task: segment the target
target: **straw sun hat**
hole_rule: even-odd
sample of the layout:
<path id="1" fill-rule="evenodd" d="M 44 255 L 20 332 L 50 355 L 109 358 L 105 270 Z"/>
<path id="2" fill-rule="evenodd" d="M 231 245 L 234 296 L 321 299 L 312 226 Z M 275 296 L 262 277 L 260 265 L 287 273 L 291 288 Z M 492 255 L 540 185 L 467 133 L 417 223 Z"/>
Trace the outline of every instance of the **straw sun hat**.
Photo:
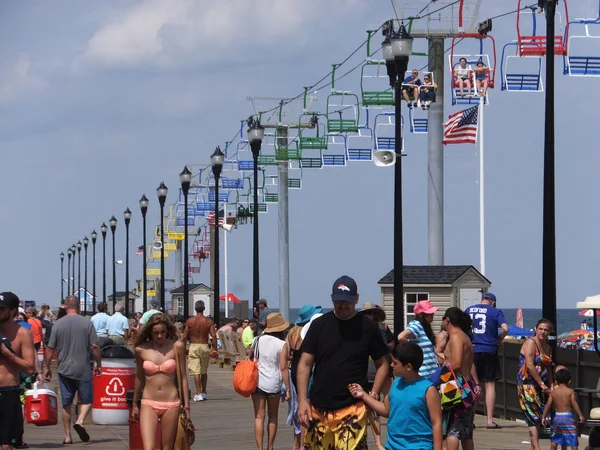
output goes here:
<path id="1" fill-rule="evenodd" d="M 362 307 L 360 311 L 363 313 L 366 312 L 371 312 L 376 314 L 380 321 L 385 321 L 386 317 L 385 311 L 379 306 L 371 302 L 365 302 Z"/>
<path id="2" fill-rule="evenodd" d="M 285 330 L 289 328 L 290 324 L 284 320 L 283 316 L 279 313 L 271 313 L 267 316 L 266 321 L 267 326 L 264 330 L 264 333 L 271 333 L 280 332 Z"/>

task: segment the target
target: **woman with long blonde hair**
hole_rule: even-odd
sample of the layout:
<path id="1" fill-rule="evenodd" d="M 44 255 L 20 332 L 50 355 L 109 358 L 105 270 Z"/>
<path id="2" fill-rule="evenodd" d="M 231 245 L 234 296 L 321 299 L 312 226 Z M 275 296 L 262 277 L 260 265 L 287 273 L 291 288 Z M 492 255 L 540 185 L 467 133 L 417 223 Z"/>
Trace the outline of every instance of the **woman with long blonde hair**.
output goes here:
<path id="1" fill-rule="evenodd" d="M 180 409 L 182 402 L 188 417 L 190 417 L 185 343 L 179 341 L 174 324 L 162 313 L 157 313 L 152 316 L 138 334 L 135 343 L 136 366 L 137 368 L 132 413 L 133 419 L 140 422 L 140 426 L 144 450 L 154 450 L 156 446 L 156 430 L 160 420 L 162 427 L 162 438 L 161 449 L 166 450 L 173 449 L 178 423 Z M 181 374 L 182 392 L 178 392 L 177 371 Z"/>

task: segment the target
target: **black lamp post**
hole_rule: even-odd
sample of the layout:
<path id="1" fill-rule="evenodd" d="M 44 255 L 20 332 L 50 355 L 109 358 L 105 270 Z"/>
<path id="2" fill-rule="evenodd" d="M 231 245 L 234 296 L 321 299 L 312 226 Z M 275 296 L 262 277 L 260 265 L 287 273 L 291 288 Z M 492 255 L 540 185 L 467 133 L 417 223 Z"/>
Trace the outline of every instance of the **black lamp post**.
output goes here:
<path id="1" fill-rule="evenodd" d="M 91 233 L 92 243 L 92 255 L 93 253 L 92 260 L 93 258 L 92 265 L 92 305 L 92 314 L 94 314 L 96 310 L 96 248 L 97 234 L 95 230 Z"/>
<path id="2" fill-rule="evenodd" d="M 143 308 L 150 309 L 147 300 L 147 276 L 146 272 L 147 268 L 147 263 L 146 259 L 147 255 L 146 228 L 146 215 L 148 207 L 149 201 L 144 194 L 139 202 L 143 220 Z"/>
<path id="3" fill-rule="evenodd" d="M 71 260 L 72 252 L 70 247 L 67 252 L 68 260 L 68 265 L 67 270 L 68 268 L 67 283 L 67 295 L 70 295 L 71 289 Z"/>
<path id="4" fill-rule="evenodd" d="M 556 331 L 557 317 L 556 294 L 556 261 L 555 206 L 555 91 L 555 53 L 554 49 L 555 31 L 556 0 L 545 0 L 546 27 L 546 73 L 545 112 L 544 157 L 543 188 L 543 256 L 542 279 L 542 315 L 553 323 Z M 553 347 L 553 355 L 556 355 L 556 339 L 549 341 Z"/>
<path id="5" fill-rule="evenodd" d="M 108 228 L 104 222 L 101 226 L 101 232 L 103 240 L 103 247 L 102 251 L 103 255 L 103 301 L 105 304 L 107 300 L 106 291 L 106 242 L 107 232 Z"/>
<path id="6" fill-rule="evenodd" d="M 81 249 L 82 245 L 81 241 L 78 241 L 76 245 L 77 249 L 78 257 L 78 266 L 77 291 L 77 296 L 79 301 L 80 307 L 81 305 L 81 296 L 80 289 L 82 285 L 81 282 Z"/>
<path id="7" fill-rule="evenodd" d="M 213 299 L 214 321 L 219 327 L 220 321 L 220 244 L 219 240 L 220 234 L 219 225 L 220 221 L 219 214 L 219 182 L 225 157 L 219 146 L 217 146 L 214 152 L 211 156 L 211 162 L 215 183 L 215 233 L 214 264 L 214 286 Z"/>
<path id="8" fill-rule="evenodd" d="M 148 281 L 148 277 L 146 274 L 146 214 L 148 211 L 148 200 L 144 194 L 140 200 L 140 208 L 142 211 L 142 234 L 144 235 L 144 239 L 142 243 L 144 244 L 144 254 L 143 256 L 144 260 L 142 263 L 142 279 L 144 284 L 142 285 L 143 289 L 144 308 L 150 309 L 150 305 L 148 305 L 148 295 L 146 291 L 146 284 Z"/>
<path id="9" fill-rule="evenodd" d="M 393 314 L 394 326 L 394 333 L 397 334 L 405 329 L 404 319 L 403 263 L 403 224 L 402 201 L 402 124 L 401 115 L 402 95 L 401 91 L 404 75 L 408 67 L 409 59 L 412 52 L 413 39 L 402 24 L 397 34 L 393 29 L 393 22 L 389 21 L 384 26 L 384 33 L 386 37 L 382 44 L 383 53 L 391 86 L 394 90 L 395 96 L 395 164 L 394 205 L 394 288 L 394 310 Z"/>
<path id="10" fill-rule="evenodd" d="M 161 272 L 160 276 L 161 304 L 162 311 L 165 312 L 165 283 L 164 244 L 164 207 L 166 199 L 168 193 L 168 189 L 162 181 L 157 190 L 157 194 L 159 202 L 160 208 L 161 224 L 160 228 L 161 248 L 161 266 L 160 268 Z"/>
<path id="11" fill-rule="evenodd" d="M 87 262 L 88 260 L 87 255 L 89 240 L 86 235 L 83 240 L 84 250 L 84 305 L 83 312 L 84 310 L 84 315 L 87 316 Z"/>
<path id="12" fill-rule="evenodd" d="M 61 300 L 64 299 L 64 255 L 65 257 L 64 252 L 61 252 L 60 254 L 61 266 Z"/>
<path id="13" fill-rule="evenodd" d="M 74 243 L 71 247 L 72 257 L 72 272 L 71 270 L 72 276 L 72 287 L 71 294 L 68 295 L 75 295 L 75 262 L 76 250 L 77 250 L 75 245 Z"/>
<path id="14" fill-rule="evenodd" d="M 186 165 L 180 175 L 180 180 L 184 197 L 184 275 L 184 293 L 183 306 L 184 310 L 183 315 L 186 321 L 189 317 L 189 288 L 188 267 L 189 263 L 188 236 L 188 197 L 189 189 L 191 184 L 192 174 Z"/>
<path id="15" fill-rule="evenodd" d="M 116 304 L 116 256 L 115 235 L 117 223 L 117 219 L 113 215 L 109 221 L 109 225 L 111 230 L 112 236 L 112 271 L 113 279 L 112 277 L 113 299 L 113 313 L 115 312 Z"/>
<path id="16" fill-rule="evenodd" d="M 251 148 L 253 156 L 253 178 L 254 182 L 253 197 L 253 209 L 252 213 L 253 217 L 253 306 L 258 308 L 258 302 L 260 298 L 259 275 L 259 235 L 258 212 L 258 158 L 264 136 L 264 127 L 260 124 L 259 120 L 251 117 L 248 121 L 248 138 Z M 218 221 L 218 217 L 215 219 Z"/>
<path id="17" fill-rule="evenodd" d="M 126 317 L 129 317 L 129 227 L 130 221 L 132 214 L 128 207 L 124 213 L 124 217 L 126 232 L 126 243 L 125 266 L 125 312 Z"/>

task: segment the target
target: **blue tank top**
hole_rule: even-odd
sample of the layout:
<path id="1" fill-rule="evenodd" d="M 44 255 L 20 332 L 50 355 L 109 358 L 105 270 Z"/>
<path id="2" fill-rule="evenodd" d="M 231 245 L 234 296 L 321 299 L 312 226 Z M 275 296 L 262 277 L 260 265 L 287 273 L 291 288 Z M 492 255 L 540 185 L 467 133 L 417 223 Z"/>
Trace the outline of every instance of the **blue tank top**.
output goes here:
<path id="1" fill-rule="evenodd" d="M 387 426 L 387 442 L 385 446 L 386 450 L 433 450 L 433 440 L 432 425 L 426 400 L 426 390 L 433 385 L 429 380 L 422 378 L 416 381 L 407 382 L 398 376 L 393 383 L 389 395 L 390 411 Z"/>

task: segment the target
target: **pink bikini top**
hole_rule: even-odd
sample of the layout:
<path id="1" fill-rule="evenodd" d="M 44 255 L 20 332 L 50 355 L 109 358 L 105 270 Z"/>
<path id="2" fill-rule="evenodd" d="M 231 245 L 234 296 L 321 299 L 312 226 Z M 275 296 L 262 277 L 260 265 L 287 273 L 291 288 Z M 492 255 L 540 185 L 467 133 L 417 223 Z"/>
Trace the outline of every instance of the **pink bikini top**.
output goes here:
<path id="1" fill-rule="evenodd" d="M 143 368 L 147 375 L 152 375 L 158 372 L 173 373 L 176 369 L 176 363 L 175 359 L 170 359 L 158 365 L 151 361 L 147 360 L 143 362 Z"/>

